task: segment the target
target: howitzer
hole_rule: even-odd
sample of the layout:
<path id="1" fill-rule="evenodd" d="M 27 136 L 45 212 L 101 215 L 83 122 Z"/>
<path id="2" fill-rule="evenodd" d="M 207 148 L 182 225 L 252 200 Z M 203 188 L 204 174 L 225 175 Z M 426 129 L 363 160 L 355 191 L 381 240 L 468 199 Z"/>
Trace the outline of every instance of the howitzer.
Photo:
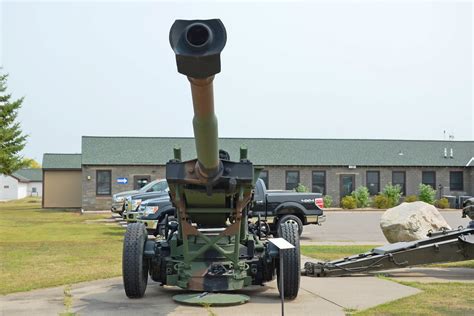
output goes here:
<path id="1" fill-rule="evenodd" d="M 247 148 L 241 147 L 239 161 L 231 161 L 227 152 L 218 150 L 218 126 L 214 110 L 213 87 L 214 76 L 221 70 L 220 54 L 226 44 L 226 29 L 220 20 L 176 20 L 170 31 L 169 41 L 176 56 L 178 72 L 187 76 L 191 86 L 194 113 L 193 124 L 197 159 L 181 161 L 181 148 L 174 148 L 174 158 L 166 164 L 166 175 L 171 200 L 176 210 L 176 220 L 164 220 L 164 236 L 155 240 L 147 240 L 145 225 L 139 223 L 128 225 L 124 242 L 123 265 L 123 276 L 126 295 L 132 298 L 144 296 L 148 275 L 155 281 L 195 291 L 215 292 L 237 290 L 249 285 L 259 285 L 274 279 L 281 259 L 285 265 L 284 295 L 288 299 L 294 299 L 298 294 L 300 262 L 298 226 L 288 223 L 282 224 L 279 230 L 280 235 L 295 245 L 295 249 L 286 252 L 281 256 L 267 241 L 259 228 L 260 222 L 256 225 L 249 222 L 248 215 L 258 171 L 247 158 Z"/>
<path id="2" fill-rule="evenodd" d="M 424 264 L 452 262 L 470 260 L 474 259 L 474 198 L 472 202 L 466 203 L 462 213 L 462 217 L 469 217 L 471 220 L 466 228 L 460 227 L 456 229 L 429 233 L 426 239 L 419 240 L 408 242 L 399 242 L 375 248 L 368 252 L 351 256 L 328 262 L 306 262 L 302 274 L 307 276 L 320 277 L 340 276 L 402 268 Z"/>

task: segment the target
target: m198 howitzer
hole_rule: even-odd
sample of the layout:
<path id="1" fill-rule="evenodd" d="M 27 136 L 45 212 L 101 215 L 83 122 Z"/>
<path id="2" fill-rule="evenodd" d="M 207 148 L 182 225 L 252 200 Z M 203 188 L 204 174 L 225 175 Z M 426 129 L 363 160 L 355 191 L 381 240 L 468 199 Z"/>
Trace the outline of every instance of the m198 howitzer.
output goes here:
<path id="1" fill-rule="evenodd" d="M 281 259 L 285 265 L 284 295 L 288 299 L 294 299 L 298 294 L 300 262 L 298 226 L 288 223 L 280 225 L 280 236 L 295 244 L 296 248 L 280 256 L 259 231 L 259 225 L 249 223 L 248 216 L 258 171 L 248 159 L 246 147 L 240 148 L 240 161 L 230 161 L 227 153 L 218 150 L 218 127 L 214 110 L 213 85 L 214 76 L 221 71 L 220 54 L 226 44 L 226 29 L 220 20 L 176 20 L 170 31 L 169 40 L 176 57 L 178 72 L 187 76 L 191 86 L 194 113 L 193 124 L 197 159 L 182 161 L 180 148 L 174 148 L 174 157 L 166 164 L 166 175 L 171 200 L 175 208 L 176 219 L 165 221 L 164 235 L 162 239 L 148 240 L 144 224 L 136 223 L 128 226 L 124 241 L 123 264 L 123 278 L 126 295 L 132 298 L 143 297 L 149 274 L 154 281 L 191 290 L 211 292 L 237 290 L 249 285 L 259 285 L 274 279 Z"/>
<path id="2" fill-rule="evenodd" d="M 426 239 L 419 240 L 408 242 L 401 242 L 385 245 L 371 250 L 371 251 L 328 262 L 306 262 L 302 274 L 307 276 L 320 277 L 340 276 L 403 268 L 423 264 L 452 262 L 470 260 L 474 259 L 474 198 L 473 201 L 466 204 L 463 210 L 462 218 L 468 217 L 472 220 L 466 228 L 461 228 L 429 233 Z"/>

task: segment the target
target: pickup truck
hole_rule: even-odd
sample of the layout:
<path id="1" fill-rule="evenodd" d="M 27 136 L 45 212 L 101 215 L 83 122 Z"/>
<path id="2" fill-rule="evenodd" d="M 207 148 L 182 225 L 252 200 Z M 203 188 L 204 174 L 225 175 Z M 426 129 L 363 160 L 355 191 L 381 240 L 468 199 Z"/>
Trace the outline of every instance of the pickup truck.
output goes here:
<path id="1" fill-rule="evenodd" d="M 252 217 L 259 216 L 266 221 L 270 227 L 270 231 L 273 235 L 277 233 L 278 224 L 290 221 L 298 225 L 300 236 L 304 225 L 316 224 L 318 225 L 325 221 L 325 216 L 323 213 L 323 201 L 322 194 L 318 193 L 300 193 L 292 191 L 272 191 L 267 189 L 263 180 L 258 178 L 256 185 L 254 195 L 254 200 L 251 211 Z"/>
<path id="2" fill-rule="evenodd" d="M 112 200 L 112 204 L 111 211 L 123 215 L 123 213 L 126 209 L 125 200 L 126 202 L 127 197 L 138 194 L 150 193 L 163 191 L 168 188 L 166 180 L 161 179 L 157 179 L 149 183 L 140 189 L 139 190 L 135 190 L 120 192 L 113 195 Z"/>

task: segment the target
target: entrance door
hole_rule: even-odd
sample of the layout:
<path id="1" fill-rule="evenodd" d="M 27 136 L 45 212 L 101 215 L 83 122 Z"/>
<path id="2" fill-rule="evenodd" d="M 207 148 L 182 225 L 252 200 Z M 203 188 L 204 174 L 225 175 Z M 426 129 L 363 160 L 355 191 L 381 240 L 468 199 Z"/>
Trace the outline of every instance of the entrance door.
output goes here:
<path id="1" fill-rule="evenodd" d="M 341 199 L 346 196 L 351 194 L 355 189 L 355 175 L 351 174 L 342 174 L 344 175 L 340 175 L 340 197 Z"/>
<path id="2" fill-rule="evenodd" d="M 138 190 L 149 183 L 151 177 L 148 175 L 145 175 L 141 176 L 134 176 L 134 189 L 137 190 Z"/>

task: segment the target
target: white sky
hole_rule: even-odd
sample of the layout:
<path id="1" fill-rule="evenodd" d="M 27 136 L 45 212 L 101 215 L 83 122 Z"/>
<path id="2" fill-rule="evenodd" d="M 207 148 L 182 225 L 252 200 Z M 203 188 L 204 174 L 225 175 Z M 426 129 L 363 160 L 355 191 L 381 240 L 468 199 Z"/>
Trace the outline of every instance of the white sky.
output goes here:
<path id="1" fill-rule="evenodd" d="M 43 152 L 80 152 L 81 135 L 126 136 L 192 136 L 192 111 L 189 85 L 185 77 L 177 73 L 174 56 L 168 42 L 168 30 L 175 19 L 220 18 L 227 28 L 228 40 L 222 56 L 222 73 L 215 78 L 215 97 L 220 137 L 350 138 L 443 139 L 443 130 L 461 140 L 474 139 L 473 96 L 473 31 L 471 2 L 416 2 L 374 1 L 290 2 L 195 3 L 133 2 L 17 2 L 5 0 L 0 4 L 1 34 L 0 65 L 10 74 L 9 89 L 15 97 L 26 96 L 20 117 L 24 129 L 30 136 L 24 155 L 41 161 Z"/>

